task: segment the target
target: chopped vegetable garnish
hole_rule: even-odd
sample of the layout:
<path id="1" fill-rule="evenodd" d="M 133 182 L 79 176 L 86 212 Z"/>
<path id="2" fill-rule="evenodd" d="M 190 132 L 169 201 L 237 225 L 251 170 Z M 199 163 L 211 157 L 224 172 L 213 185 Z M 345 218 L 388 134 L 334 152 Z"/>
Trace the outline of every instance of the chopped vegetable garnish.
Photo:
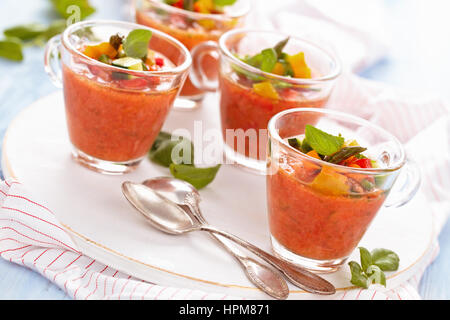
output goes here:
<path id="1" fill-rule="evenodd" d="M 145 29 L 135 29 L 129 33 L 126 38 L 118 34 L 110 36 L 109 42 L 103 42 L 96 45 L 85 46 L 82 50 L 83 54 L 91 58 L 106 64 L 130 70 L 143 71 L 157 71 L 162 69 L 166 65 L 165 60 L 162 55 L 156 57 L 156 52 L 149 49 L 149 43 L 152 36 L 152 31 Z M 125 80 L 129 80 L 133 78 L 126 74 L 115 71 L 112 75 L 114 79 Z"/>
<path id="2" fill-rule="evenodd" d="M 234 4 L 238 0 L 164 0 L 165 3 L 172 6 L 177 8 L 195 12 L 199 13 L 210 14 L 219 14 L 224 12 L 224 7 L 229 6 Z"/>
<path id="3" fill-rule="evenodd" d="M 352 168 L 364 169 L 378 167 L 377 162 L 366 157 L 363 153 L 367 149 L 358 145 L 357 141 L 344 142 L 344 138 L 341 135 L 337 136 L 332 135 L 310 125 L 305 126 L 305 135 L 288 138 L 287 141 L 290 146 L 315 159 Z M 316 170 L 316 174 L 312 178 L 311 186 L 316 190 L 323 193 L 336 195 L 345 194 L 350 194 L 355 195 L 368 192 L 376 192 L 376 187 L 380 185 L 377 180 L 372 176 L 360 173 L 344 173 L 330 166 L 323 165 L 321 170 Z M 305 168 L 309 165 L 307 161 L 303 166 Z"/>

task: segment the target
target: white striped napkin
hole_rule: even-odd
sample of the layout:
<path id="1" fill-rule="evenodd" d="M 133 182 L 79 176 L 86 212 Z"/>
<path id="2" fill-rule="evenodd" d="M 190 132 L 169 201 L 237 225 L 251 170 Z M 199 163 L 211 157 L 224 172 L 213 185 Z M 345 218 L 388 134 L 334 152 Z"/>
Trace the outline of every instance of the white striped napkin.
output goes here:
<path id="1" fill-rule="evenodd" d="M 79 252 L 71 239 L 52 212 L 41 199 L 35 199 L 18 181 L 0 181 L 0 257 L 34 270 L 53 282 L 75 299 L 241 299 L 227 295 L 210 293 L 182 288 L 165 287 L 161 284 L 148 283 L 107 266 Z M 364 80 L 354 75 L 344 74 L 338 81 L 335 92 L 330 101 L 329 107 L 345 111 L 368 119 L 392 132 L 406 145 L 409 155 L 421 164 L 424 179 L 422 187 L 419 192 L 423 192 L 430 204 L 430 215 L 433 215 L 436 239 L 450 211 L 450 197 L 444 190 L 450 190 L 450 111 L 439 99 L 400 92 L 375 82 Z M 437 240 L 427 254 L 415 265 L 416 271 L 413 277 L 393 290 L 387 291 L 381 287 L 373 286 L 369 290 L 353 289 L 326 298 L 337 299 L 420 299 L 417 287 L 423 272 L 438 254 L 439 248 Z M 313 295 L 306 295 L 310 299 L 320 298 Z"/>

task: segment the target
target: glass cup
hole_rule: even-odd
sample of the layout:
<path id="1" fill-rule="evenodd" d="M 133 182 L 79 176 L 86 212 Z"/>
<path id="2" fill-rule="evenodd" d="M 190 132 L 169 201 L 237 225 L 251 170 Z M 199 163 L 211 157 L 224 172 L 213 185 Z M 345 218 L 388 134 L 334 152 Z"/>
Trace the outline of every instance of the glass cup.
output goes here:
<path id="1" fill-rule="evenodd" d="M 304 51 L 305 58 L 313 74 L 313 79 L 303 79 L 287 77 L 261 71 L 241 61 L 236 56 L 254 55 L 269 47 L 272 47 L 289 36 L 278 32 L 237 29 L 226 33 L 220 38 L 219 43 L 207 42 L 199 45 L 192 50 L 193 60 L 193 68 L 190 75 L 193 84 L 205 90 L 215 90 L 219 86 L 220 100 L 220 112 L 224 151 L 228 163 L 236 164 L 255 173 L 266 174 L 266 164 L 267 125 L 272 116 L 283 110 L 301 107 L 323 108 L 326 104 L 334 85 L 336 79 L 340 73 L 340 64 L 334 55 L 306 40 L 291 36 L 284 52 L 292 55 Z M 209 80 L 198 58 L 209 52 L 218 52 L 220 56 L 220 68 L 218 81 Z M 267 89 L 259 90 L 255 89 L 261 84 L 270 86 L 274 92 L 268 93 Z"/>
<path id="2" fill-rule="evenodd" d="M 420 180 L 420 171 L 414 163 L 406 163 L 405 152 L 400 142 L 392 135 L 383 129 L 363 119 L 343 113 L 325 109 L 297 108 L 280 112 L 271 119 L 268 125 L 269 136 L 267 165 L 268 169 L 267 182 L 268 216 L 273 251 L 280 257 L 295 264 L 320 272 L 334 272 L 341 266 L 356 247 L 382 205 L 389 206 L 399 206 L 408 202 L 419 188 Z M 363 169 L 332 164 L 309 156 L 290 146 L 286 139 L 304 134 L 307 123 L 334 135 L 342 134 L 348 141 L 353 139 L 368 150 L 364 154 L 378 163 L 377 168 Z M 401 170 L 405 182 L 386 199 Z"/>
<path id="3" fill-rule="evenodd" d="M 234 4 L 230 6 L 226 6 L 224 14 L 205 14 L 181 9 L 167 4 L 160 0 L 135 0 L 135 19 L 137 23 L 151 27 L 162 31 L 181 41 L 190 51 L 199 44 L 208 41 L 213 41 L 217 42 L 221 35 L 227 31 L 243 25 L 245 17 L 250 9 L 250 4 L 249 0 L 239 0 Z M 205 91 L 194 86 L 188 77 L 180 93 L 181 98 L 177 99 L 174 108 L 179 109 L 194 109 L 200 104 L 196 103 L 204 98 Z M 202 55 L 201 60 L 206 75 L 211 79 L 217 78 L 217 55 Z"/>
<path id="4" fill-rule="evenodd" d="M 164 122 L 187 76 L 191 63 L 190 53 L 179 41 L 159 31 L 136 24 L 116 21 L 86 21 L 71 25 L 62 34 L 51 39 L 47 45 L 45 55 L 45 68 L 51 79 L 57 87 L 63 87 L 68 131 L 73 150 L 73 158 L 83 165 L 98 172 L 110 174 L 122 174 L 135 169 L 150 149 Z M 85 46 L 109 41 L 110 36 L 116 34 L 127 35 L 131 30 L 147 28 L 153 32 L 149 47 L 163 55 L 173 63 L 174 67 L 164 71 L 134 71 L 108 65 L 86 56 L 80 50 Z"/>

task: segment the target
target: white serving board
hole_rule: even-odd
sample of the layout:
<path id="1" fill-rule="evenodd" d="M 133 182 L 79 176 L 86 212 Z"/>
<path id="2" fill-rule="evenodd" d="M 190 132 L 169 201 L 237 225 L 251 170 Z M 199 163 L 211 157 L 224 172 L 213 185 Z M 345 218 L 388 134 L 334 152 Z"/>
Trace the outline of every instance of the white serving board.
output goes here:
<path id="1" fill-rule="evenodd" d="M 111 176 L 95 173 L 75 163 L 70 156 L 70 147 L 66 129 L 63 98 L 61 90 L 37 101 L 20 113 L 7 130 L 3 144 L 2 164 L 5 175 L 19 180 L 33 193 L 48 204 L 71 235 L 82 252 L 104 263 L 136 277 L 163 285 L 190 288 L 250 298 L 268 298 L 263 293 L 253 287 L 234 259 L 205 234 L 195 233 L 179 236 L 167 235 L 149 226 L 141 215 L 130 206 L 121 193 L 121 183 L 126 180 L 139 182 L 152 177 L 170 175 L 169 171 L 145 160 L 136 171 L 124 176 Z M 266 214 L 265 177 L 252 174 L 230 165 L 223 165 L 215 180 L 201 192 L 202 200 L 201 207 L 207 219 L 211 224 L 229 231 L 265 249 L 271 250 Z M 388 289 L 395 287 L 412 275 L 418 262 L 425 257 L 432 240 L 433 221 L 423 198 L 419 192 L 414 200 L 403 208 L 381 210 L 360 244 L 370 249 L 381 247 L 392 249 L 399 254 L 401 261 L 399 271 L 388 274 Z M 202 119 L 203 130 L 219 127 L 217 96 L 213 94 L 207 96 L 201 108 L 192 112 L 172 111 L 164 127 L 168 132 L 178 128 L 186 128 L 192 132 L 195 120 Z M 339 293 L 351 286 L 348 267 L 344 266 L 338 272 L 323 276 L 335 285 Z M 317 298 L 291 285 L 290 298 L 306 299 Z M 359 254 L 356 249 L 350 259 L 359 261 Z"/>

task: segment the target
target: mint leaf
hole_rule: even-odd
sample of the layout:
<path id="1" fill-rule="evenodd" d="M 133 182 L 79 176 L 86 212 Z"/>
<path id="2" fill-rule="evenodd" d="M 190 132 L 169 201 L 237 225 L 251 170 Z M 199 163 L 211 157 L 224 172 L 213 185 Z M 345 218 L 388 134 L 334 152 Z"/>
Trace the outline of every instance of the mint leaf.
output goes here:
<path id="1" fill-rule="evenodd" d="M 150 30 L 142 29 L 136 29 L 131 31 L 128 35 L 123 42 L 123 48 L 127 56 L 140 59 L 147 56 L 149 43 L 153 34 Z"/>
<path id="2" fill-rule="evenodd" d="M 213 1 L 216 6 L 222 6 L 220 7 L 232 5 L 238 0 L 215 0 Z"/>
<path id="3" fill-rule="evenodd" d="M 260 68 L 262 71 L 270 73 L 273 69 L 278 59 L 277 54 L 274 49 L 270 48 L 266 49 L 261 52 L 262 58 L 262 62 Z"/>
<path id="4" fill-rule="evenodd" d="M 351 279 L 351 283 L 359 287 L 366 288 L 368 288 L 368 279 L 366 275 L 364 273 L 361 267 L 358 263 L 354 261 L 351 261 L 347 264 L 349 264 L 351 272 L 352 277 Z"/>
<path id="5" fill-rule="evenodd" d="M 178 164 L 170 164 L 170 171 L 174 177 L 188 182 L 198 189 L 201 189 L 205 187 L 213 181 L 221 165 L 220 164 L 214 167 L 202 168 L 198 168 L 190 165 Z"/>
<path id="6" fill-rule="evenodd" d="M 398 270 L 400 260 L 398 255 L 392 251 L 387 249 L 379 248 L 372 250 L 371 254 L 372 262 L 374 265 L 378 266 L 381 270 L 386 271 L 394 271 Z"/>
<path id="7" fill-rule="evenodd" d="M 372 265 L 372 259 L 371 254 L 367 249 L 363 247 L 359 247 L 360 252 L 360 256 L 361 264 L 363 271 L 366 272 L 369 266 Z"/>
<path id="8" fill-rule="evenodd" d="M 322 155 L 329 156 L 339 151 L 344 143 L 344 138 L 332 135 L 325 132 L 310 125 L 306 125 L 305 130 L 305 138 L 308 144 L 317 152 Z"/>
<path id="9" fill-rule="evenodd" d="M 52 3 L 55 10 L 56 11 L 58 12 L 60 16 L 66 19 L 70 17 L 73 13 L 74 12 L 69 11 L 68 13 L 67 9 L 71 6 L 77 6 L 80 10 L 80 19 L 84 19 L 92 14 L 96 11 L 94 7 L 91 6 L 88 0 L 51 0 Z"/>
<path id="10" fill-rule="evenodd" d="M 1 40 L 0 43 L 0 57 L 15 61 L 23 61 L 22 45 L 20 41 L 20 39 L 14 38 L 8 38 L 10 39 Z"/>
<path id="11" fill-rule="evenodd" d="M 4 30 L 4 35 L 7 37 L 14 37 L 24 41 L 33 39 L 39 36 L 45 32 L 46 30 L 47 32 L 47 26 L 37 23 L 30 23 L 32 24 L 27 24 L 15 26 Z"/>
<path id="12" fill-rule="evenodd" d="M 371 265 L 367 268 L 366 273 L 368 277 L 368 283 L 370 284 L 374 283 L 376 284 L 380 284 L 386 287 L 386 278 L 384 273 L 378 266 L 374 265 Z"/>
<path id="13" fill-rule="evenodd" d="M 190 140 L 184 137 L 176 137 L 172 138 L 172 134 L 164 132 L 160 132 L 151 149 L 149 153 L 149 157 L 151 161 L 165 167 L 170 167 L 171 164 L 175 162 L 174 160 L 181 159 L 181 163 L 188 164 L 193 164 L 194 160 L 194 149 L 193 145 Z M 176 153 L 177 159 L 174 158 L 174 153 Z M 188 152 L 185 157 L 184 152 Z M 186 157 L 188 160 L 184 161 Z"/>

